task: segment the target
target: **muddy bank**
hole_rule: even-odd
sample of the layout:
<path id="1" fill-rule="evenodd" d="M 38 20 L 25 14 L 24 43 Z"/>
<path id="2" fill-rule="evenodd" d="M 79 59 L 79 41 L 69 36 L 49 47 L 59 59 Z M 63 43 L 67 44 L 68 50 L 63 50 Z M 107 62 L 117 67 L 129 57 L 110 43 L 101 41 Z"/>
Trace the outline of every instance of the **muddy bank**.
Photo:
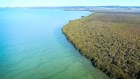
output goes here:
<path id="1" fill-rule="evenodd" d="M 81 19 L 74 20 L 69 22 L 68 24 L 63 27 L 62 31 L 66 36 L 71 43 L 75 46 L 75 48 L 79 50 L 82 55 L 84 55 L 91 60 L 92 64 L 97 68 L 98 68 L 104 72 L 109 76 L 112 78 L 119 79 L 140 79 L 140 33 L 140 15 L 138 14 L 134 14 L 116 13 L 118 14 L 112 13 L 95 13 L 97 14 L 90 15 L 86 17 L 82 17 Z"/>

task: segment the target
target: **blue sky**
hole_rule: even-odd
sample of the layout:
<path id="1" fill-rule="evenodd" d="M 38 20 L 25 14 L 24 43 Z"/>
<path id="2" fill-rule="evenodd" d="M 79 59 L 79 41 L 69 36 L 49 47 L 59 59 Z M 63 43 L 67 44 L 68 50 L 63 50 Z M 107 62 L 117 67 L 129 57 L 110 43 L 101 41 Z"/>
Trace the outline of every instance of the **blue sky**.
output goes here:
<path id="1" fill-rule="evenodd" d="M 128 6 L 140 6 L 140 0 L 0 0 L 0 7 L 13 7 L 18 6 L 22 7 L 23 6 L 94 6 L 109 5 L 113 5 Z"/>

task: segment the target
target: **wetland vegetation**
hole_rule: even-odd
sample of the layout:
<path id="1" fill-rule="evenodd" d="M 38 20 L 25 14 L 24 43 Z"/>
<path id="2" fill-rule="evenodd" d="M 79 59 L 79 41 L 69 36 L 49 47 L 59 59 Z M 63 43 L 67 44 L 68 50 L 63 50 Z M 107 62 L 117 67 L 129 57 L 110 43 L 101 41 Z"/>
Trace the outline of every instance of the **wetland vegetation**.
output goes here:
<path id="1" fill-rule="evenodd" d="M 84 55 L 91 60 L 92 64 L 97 68 L 98 68 L 104 72 L 109 76 L 112 78 L 119 79 L 140 79 L 140 14 L 126 13 L 94 13 L 96 14 L 92 14 L 86 17 L 82 17 L 81 19 L 73 20 L 72 20 L 67 24 L 64 26 L 62 30 L 63 32 L 71 43 L 75 46 L 75 48 L 79 50 L 82 55 Z"/>

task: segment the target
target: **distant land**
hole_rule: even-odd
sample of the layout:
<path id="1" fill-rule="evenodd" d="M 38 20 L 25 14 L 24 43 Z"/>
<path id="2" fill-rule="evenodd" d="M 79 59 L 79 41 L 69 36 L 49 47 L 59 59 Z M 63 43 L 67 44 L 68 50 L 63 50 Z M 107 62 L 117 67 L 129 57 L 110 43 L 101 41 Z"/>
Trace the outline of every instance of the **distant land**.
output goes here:
<path id="1" fill-rule="evenodd" d="M 136 12 L 134 13 L 140 13 L 140 6 L 75 6 L 71 7 L 59 7 L 62 8 L 65 10 L 74 10 L 78 11 L 76 10 L 83 11 L 87 11 L 98 12 L 102 13 L 100 12 L 134 12 L 132 13 Z"/>
<path id="2" fill-rule="evenodd" d="M 49 6 L 51 7 L 47 6 L 48 7 L 44 6 L 38 7 L 39 6 L 35 7 L 37 6 L 33 7 L 0 7 L 3 8 L 27 8 L 31 9 L 29 8 L 34 9 L 63 9 L 67 11 L 86 11 L 97 12 L 101 12 L 99 13 L 104 12 L 115 12 L 116 13 L 117 12 L 121 13 L 119 12 L 132 13 L 140 13 L 140 6 L 53 6 L 55 7 Z"/>

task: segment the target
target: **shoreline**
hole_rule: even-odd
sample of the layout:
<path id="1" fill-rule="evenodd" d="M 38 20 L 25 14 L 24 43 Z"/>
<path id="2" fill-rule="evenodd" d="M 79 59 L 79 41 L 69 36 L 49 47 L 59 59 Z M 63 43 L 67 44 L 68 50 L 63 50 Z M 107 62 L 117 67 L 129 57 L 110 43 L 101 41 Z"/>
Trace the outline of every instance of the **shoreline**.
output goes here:
<path id="1" fill-rule="evenodd" d="M 90 15 L 85 17 L 81 17 L 80 19 L 73 20 L 71 21 L 62 28 L 62 32 L 70 43 L 76 48 L 74 49 L 77 49 L 81 55 L 82 55 L 89 59 L 94 67 L 95 67 L 106 73 L 106 74 L 112 78 L 119 79 L 119 78 L 122 79 L 139 79 L 140 77 L 138 76 L 140 73 L 139 68 L 140 67 L 138 62 L 138 64 L 137 66 L 138 66 L 137 72 L 136 72 L 133 74 L 129 74 L 130 69 L 129 71 L 128 68 L 125 72 L 123 69 L 123 72 L 121 68 L 116 68 L 118 67 L 118 63 L 116 67 L 116 65 L 111 66 L 113 65 L 110 63 L 109 62 L 106 66 L 105 62 L 103 65 L 102 63 L 104 62 L 100 61 L 102 62 L 98 61 L 101 60 L 91 55 L 94 53 L 87 52 L 90 50 L 87 48 L 83 49 L 81 48 L 84 43 L 79 45 L 79 46 L 77 45 L 81 42 L 77 43 L 73 40 L 79 40 L 79 38 L 77 38 L 76 34 L 75 37 L 71 38 L 73 37 L 69 35 L 70 33 L 74 34 L 72 31 L 73 30 L 76 28 L 77 30 L 80 26 L 81 27 L 85 24 L 87 23 L 84 22 L 87 22 L 88 18 L 93 17 L 99 14 L 99 16 L 103 14 L 108 14 L 106 13 L 93 13 L 95 14 L 90 14 Z M 67 30 L 67 32 L 65 27 L 69 27 L 66 29 L 70 28 L 71 30 L 72 28 L 71 32 Z M 128 14 L 124 14 L 123 16 L 127 15 Z M 70 26 L 70 24 L 73 25 L 75 26 Z M 80 25 L 76 27 L 75 25 L 76 25 Z M 86 31 L 81 31 L 84 32 L 86 33 Z M 78 36 L 78 33 L 74 31 L 76 33 L 77 33 Z M 132 70 L 130 73 L 133 72 Z M 87 26 L 89 24 L 85 25 Z M 86 40 L 86 38 L 83 39 Z M 95 51 L 94 54 L 96 54 Z M 108 67 L 108 68 L 106 67 L 107 65 Z M 79 24 L 82 23 L 84 24 Z M 99 56 L 101 55 L 96 55 Z M 110 14 L 112 14 L 111 12 Z M 116 21 L 118 21 L 117 19 Z M 86 53 L 85 51 L 86 49 Z M 127 21 L 126 22 L 127 24 Z M 77 24 L 76 23 L 77 21 Z M 100 40 L 100 37 L 99 38 Z M 86 42 L 85 43 L 86 45 Z M 119 70 L 116 70 L 117 69 Z"/>
<path id="2" fill-rule="evenodd" d="M 91 61 L 92 66 L 96 67 L 95 63 L 96 64 L 95 62 L 94 64 L 94 59 L 91 58 L 86 55 L 87 54 L 82 53 L 82 51 L 77 48 L 75 44 L 71 41 L 69 39 L 66 34 L 62 31 L 62 32 L 65 36 L 65 37 L 67 40 L 68 41 L 72 44 L 77 51 L 79 51 L 79 53 Z"/>

